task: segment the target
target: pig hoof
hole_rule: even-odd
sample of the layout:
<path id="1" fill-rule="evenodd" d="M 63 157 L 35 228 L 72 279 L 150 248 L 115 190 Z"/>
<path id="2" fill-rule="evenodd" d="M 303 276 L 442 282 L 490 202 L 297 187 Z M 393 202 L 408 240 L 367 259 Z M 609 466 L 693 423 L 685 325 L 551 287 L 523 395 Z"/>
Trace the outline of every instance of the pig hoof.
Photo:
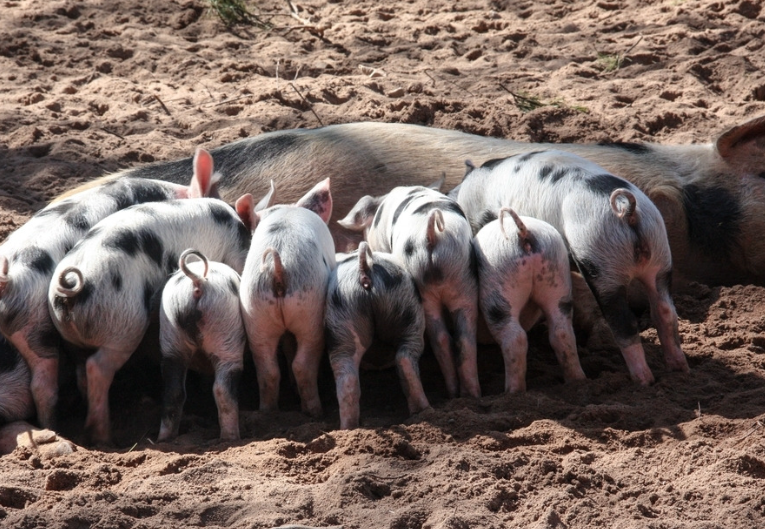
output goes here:
<path id="1" fill-rule="evenodd" d="M 684 356 L 682 359 L 672 360 L 667 360 L 667 367 L 672 371 L 676 371 L 686 373 L 690 373 L 690 368 Z"/>

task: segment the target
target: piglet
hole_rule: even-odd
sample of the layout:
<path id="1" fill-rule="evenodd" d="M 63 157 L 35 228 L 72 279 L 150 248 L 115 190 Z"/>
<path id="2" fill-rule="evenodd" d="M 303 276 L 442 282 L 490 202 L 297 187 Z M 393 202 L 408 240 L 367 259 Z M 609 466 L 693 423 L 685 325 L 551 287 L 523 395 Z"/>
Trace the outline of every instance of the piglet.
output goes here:
<path id="1" fill-rule="evenodd" d="M 351 429 L 359 426 L 359 402 L 360 398 L 359 367 L 364 355 L 375 339 L 392 344 L 396 349 L 396 364 L 402 387 L 406 395 L 410 414 L 419 412 L 430 407 L 421 383 L 418 363 L 424 347 L 425 320 L 417 287 L 409 274 L 394 256 L 381 252 L 372 253 L 366 242 L 361 242 L 358 251 L 342 256 L 330 278 L 327 296 L 326 321 L 326 340 L 330 362 L 335 376 L 337 396 L 340 408 L 341 429 Z"/>
<path id="2" fill-rule="evenodd" d="M 0 248 L 0 331 L 19 351 L 31 370 L 31 389 L 37 409 L 38 420 L 46 428 L 53 428 L 58 391 L 58 368 L 60 349 L 60 338 L 49 315 L 47 299 L 48 288 L 56 266 L 64 256 L 97 222 L 120 210 L 136 204 L 217 195 L 217 175 L 213 173 L 212 157 L 200 148 L 194 158 L 194 174 L 189 187 L 162 181 L 133 178 L 117 179 L 72 195 L 67 195 L 35 214 L 27 223 L 10 235 Z"/>
<path id="3" fill-rule="evenodd" d="M 50 312 L 54 323 L 64 339 L 77 347 L 95 352 L 88 357 L 85 364 L 87 384 L 88 408 L 86 427 L 91 440 L 100 443 L 110 441 L 108 393 L 115 372 L 122 367 L 138 346 L 149 324 L 155 296 L 178 265 L 179 255 L 190 246 L 196 248 L 210 259 L 223 262 L 237 271 L 243 270 L 250 234 L 231 207 L 217 199 L 201 198 L 138 205 L 116 213 L 96 224 L 56 267 L 48 294 Z"/>
<path id="4" fill-rule="evenodd" d="M 672 369 L 687 372 L 689 367 L 680 345 L 677 316 L 670 294 L 672 262 L 666 229 L 660 212 L 650 199 L 634 185 L 591 162 L 573 154 L 554 150 L 527 153 L 486 162 L 479 168 L 470 165 L 463 181 L 453 192 L 476 231 L 495 218 L 500 207 L 510 207 L 520 214 L 542 219 L 558 229 L 565 241 L 571 258 L 591 288 L 612 331 L 633 379 L 642 384 L 649 384 L 654 380 L 641 344 L 636 316 L 630 310 L 627 299 L 627 288 L 634 278 L 645 286 L 667 365 Z"/>
<path id="5" fill-rule="evenodd" d="M 236 202 L 237 211 L 252 231 L 252 241 L 242 278 L 240 292 L 241 306 L 248 342 L 256 367 L 260 398 L 260 411 L 277 410 L 280 377 L 277 349 L 281 337 L 288 332 L 295 336 L 297 348 L 293 358 L 288 358 L 300 394 L 302 410 L 315 417 L 320 416 L 322 411 L 317 382 L 319 364 L 324 347 L 324 310 L 328 278 L 335 265 L 334 244 L 327 223 L 333 210 L 328 178 L 315 186 L 294 205 L 277 205 L 259 212 L 254 210 L 252 195 L 246 195 Z"/>
<path id="6" fill-rule="evenodd" d="M 560 233 L 548 223 L 529 217 L 519 217 L 511 208 L 501 208 L 497 219 L 485 225 L 478 233 L 473 241 L 479 278 L 479 304 L 492 336 L 501 347 L 505 365 L 505 391 L 510 392 L 525 391 L 526 359 L 528 346 L 526 332 L 544 313 L 549 331 L 549 340 L 563 369 L 565 381 L 585 379 L 578 357 L 572 322 L 572 289 L 567 249 Z M 510 222 L 506 221 L 507 216 L 512 217 Z"/>
<path id="7" fill-rule="evenodd" d="M 441 181 L 431 187 L 396 187 L 389 194 L 379 197 L 364 196 L 339 223 L 348 230 L 363 231 L 372 250 L 394 254 L 413 277 L 422 296 L 428 337 L 443 374 L 449 395 L 480 397 L 476 353 L 477 288 L 471 244 L 472 236 L 471 229 L 464 213 L 457 203 L 439 192 Z M 443 315 L 445 310 L 448 314 L 454 331 L 452 336 Z"/>
<path id="8" fill-rule="evenodd" d="M 169 280 L 163 289 L 160 308 L 160 339 L 164 388 L 163 410 L 159 441 L 165 441 L 177 436 L 185 397 L 185 381 L 188 368 L 193 365 L 212 366 L 215 376 L 213 391 L 218 411 L 221 438 L 227 440 L 239 440 L 238 391 L 243 365 L 245 338 L 239 300 L 240 277 L 232 268 L 222 263 L 209 261 L 202 253 L 194 249 L 186 249 L 179 258 L 179 270 Z M 197 258 L 197 262 L 189 262 L 189 258 Z"/>

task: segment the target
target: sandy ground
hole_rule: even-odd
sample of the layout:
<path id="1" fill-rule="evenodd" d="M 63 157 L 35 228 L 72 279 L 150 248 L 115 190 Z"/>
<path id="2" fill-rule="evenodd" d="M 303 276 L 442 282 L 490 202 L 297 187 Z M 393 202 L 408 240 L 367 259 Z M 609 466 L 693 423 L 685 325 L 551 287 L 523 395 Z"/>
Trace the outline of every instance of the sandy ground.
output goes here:
<path id="1" fill-rule="evenodd" d="M 579 142 L 603 141 L 708 142 L 728 127 L 765 113 L 765 14 L 755 0 L 586 1 L 419 0 L 299 2 L 301 24 L 281 1 L 257 3 L 276 28 L 269 32 L 241 27 L 229 32 L 197 2 L 3 0 L 0 19 L 0 235 L 7 235 L 58 193 L 99 175 L 138 164 L 188 156 L 198 144 L 211 147 L 260 132 L 365 120 L 416 123 L 529 141 Z M 690 376 L 666 371 L 653 328 L 641 333 L 657 383 L 645 389 L 630 382 L 618 350 L 607 341 L 579 348 L 587 382 L 566 386 L 541 328 L 532 334 L 527 394 L 504 396 L 501 357 L 494 347 L 479 351 L 483 398 L 448 400 L 432 355 L 423 357 L 423 380 L 435 409 L 409 419 L 394 371 L 363 373 L 362 429 L 340 432 L 331 372 L 325 365 L 320 385 L 327 418 L 316 422 L 300 414 L 295 389 L 283 384 L 281 413 L 260 415 L 251 367 L 246 374 L 241 400 L 243 441 L 218 444 L 215 411 L 207 378 L 193 377 L 179 440 L 155 445 L 159 422 L 159 375 L 156 366 L 128 366 L 111 388 L 117 449 L 101 451 L 79 447 L 73 454 L 50 458 L 35 448 L 21 447 L 0 459 L 0 526 L 65 528 L 270 527 L 288 525 L 398 528 L 750 528 L 765 527 L 765 289 L 759 286 L 695 287 L 676 297 L 682 338 L 691 367 Z M 63 434 L 82 446 L 83 405 L 70 383 L 62 394 Z M 547 104 L 528 112 L 529 99 Z"/>

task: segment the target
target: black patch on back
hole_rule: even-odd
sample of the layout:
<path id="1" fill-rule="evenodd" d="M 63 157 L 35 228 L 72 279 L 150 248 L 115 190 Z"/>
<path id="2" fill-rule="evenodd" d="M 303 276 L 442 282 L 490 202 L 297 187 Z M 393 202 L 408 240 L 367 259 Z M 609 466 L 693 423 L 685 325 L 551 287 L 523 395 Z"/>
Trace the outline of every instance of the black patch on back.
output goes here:
<path id="1" fill-rule="evenodd" d="M 402 274 L 392 274 L 382 265 L 375 262 L 372 266 L 372 272 L 373 282 L 378 280 L 382 282 L 385 291 L 389 291 L 399 286 L 402 281 Z"/>
<path id="2" fill-rule="evenodd" d="M 401 214 L 408 205 L 415 197 L 414 195 L 409 195 L 402 201 L 396 209 L 393 216 L 392 223 L 394 226 Z"/>
<path id="3" fill-rule="evenodd" d="M 610 143 L 602 142 L 597 145 L 608 147 L 611 147 L 621 149 L 634 154 L 645 154 L 650 152 L 650 147 L 644 144 L 639 143 L 625 142 L 614 142 Z"/>
<path id="4" fill-rule="evenodd" d="M 115 202 L 116 210 L 122 210 L 134 205 L 132 197 L 128 190 L 122 185 L 117 186 L 117 184 L 122 182 L 118 180 L 114 182 L 115 186 L 110 186 L 111 182 L 105 185 L 110 187 L 104 192 L 105 196 L 112 198 Z M 111 187 L 115 187 L 115 189 L 111 189 Z"/>
<path id="5" fill-rule="evenodd" d="M 138 234 L 140 241 L 142 251 L 161 268 L 163 264 L 163 258 L 164 248 L 161 241 L 152 230 L 144 229 L 139 232 Z"/>
<path id="6" fill-rule="evenodd" d="M 510 157 L 507 157 L 503 158 L 491 159 L 483 163 L 481 166 L 482 169 L 493 170 L 496 166 L 500 164 L 509 158 Z"/>
<path id="7" fill-rule="evenodd" d="M 120 274 L 116 272 L 112 272 L 111 277 L 111 281 L 112 285 L 117 292 L 121 291 L 122 287 L 122 278 Z"/>
<path id="8" fill-rule="evenodd" d="M 215 222 L 221 225 L 227 225 L 234 221 L 234 217 L 232 216 L 231 212 L 227 206 L 223 204 L 215 202 L 211 202 L 209 205 L 210 212 Z"/>
<path id="9" fill-rule="evenodd" d="M 27 247 L 19 251 L 16 256 L 16 259 L 25 266 L 42 274 L 52 274 L 55 267 L 55 264 L 53 259 L 47 251 L 35 246 Z"/>
<path id="10" fill-rule="evenodd" d="M 466 219 L 466 217 L 461 207 L 456 202 L 448 200 L 439 200 L 422 204 L 412 211 L 412 214 L 421 214 L 426 215 L 435 208 L 440 209 L 443 211 L 448 211 L 456 214 Z"/>
<path id="11" fill-rule="evenodd" d="M 410 237 L 406 242 L 404 248 L 404 252 L 407 257 L 411 257 L 413 254 L 415 250 L 415 242 L 413 237 Z"/>
<path id="12" fill-rule="evenodd" d="M 684 187 L 682 200 L 688 221 L 688 233 L 691 244 L 697 249 L 707 254 L 729 258 L 733 246 L 741 231 L 742 209 L 737 197 L 724 188 L 715 186 L 706 188 L 691 184 Z"/>
<path id="13" fill-rule="evenodd" d="M 590 176 L 584 180 L 586 186 L 589 190 L 609 197 L 613 191 L 619 188 L 624 188 L 632 191 L 632 187 L 630 183 L 623 179 L 606 173 L 597 175 Z"/>
<path id="14" fill-rule="evenodd" d="M 569 173 L 568 169 L 564 168 L 557 168 L 550 176 L 550 183 L 555 184 L 565 177 Z"/>
<path id="15" fill-rule="evenodd" d="M 166 201 L 170 198 L 166 189 L 162 186 L 153 182 L 149 182 L 131 179 L 128 182 L 129 187 L 132 191 L 135 204 L 142 203 Z"/>
<path id="16" fill-rule="evenodd" d="M 483 227 L 487 224 L 497 219 L 498 217 L 497 212 L 490 210 L 484 210 L 480 215 L 478 219 L 478 227 L 479 229 Z"/>
<path id="17" fill-rule="evenodd" d="M 103 246 L 121 251 L 132 257 L 135 256 L 140 249 L 140 242 L 138 236 L 134 231 L 127 229 L 121 229 L 123 230 L 118 230 L 106 237 L 103 242 Z"/>
<path id="18" fill-rule="evenodd" d="M 540 170 L 538 177 L 540 180 L 544 181 L 552 172 L 554 168 L 555 167 L 549 164 L 545 164 Z"/>
<path id="19" fill-rule="evenodd" d="M 77 230 L 84 231 L 90 229 L 91 225 L 83 212 L 79 211 L 79 208 L 69 211 L 69 212 L 63 216 L 63 221 L 68 225 Z"/>
<path id="20" fill-rule="evenodd" d="M 518 162 L 521 163 L 527 162 L 529 160 L 533 157 L 545 151 L 531 151 L 533 152 L 528 152 L 518 156 Z"/>

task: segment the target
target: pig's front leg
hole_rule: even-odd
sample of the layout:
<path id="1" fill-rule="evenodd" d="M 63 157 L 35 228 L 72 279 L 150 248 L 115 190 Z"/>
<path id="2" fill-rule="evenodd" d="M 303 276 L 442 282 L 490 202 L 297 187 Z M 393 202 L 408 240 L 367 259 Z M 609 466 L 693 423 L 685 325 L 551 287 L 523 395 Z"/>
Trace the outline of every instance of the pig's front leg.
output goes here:
<path id="1" fill-rule="evenodd" d="M 161 366 L 163 385 L 163 404 L 162 417 L 158 441 L 166 441 L 178 436 L 182 412 L 186 397 L 185 383 L 188 367 L 182 355 L 163 355 Z"/>
<path id="2" fill-rule="evenodd" d="M 646 287 L 651 308 L 651 316 L 656 326 L 667 366 L 671 370 L 688 373 L 690 371 L 686 357 L 681 348 L 678 328 L 676 311 L 669 292 L 670 272 L 666 272 L 662 274 L 651 275 L 641 280 Z"/>

